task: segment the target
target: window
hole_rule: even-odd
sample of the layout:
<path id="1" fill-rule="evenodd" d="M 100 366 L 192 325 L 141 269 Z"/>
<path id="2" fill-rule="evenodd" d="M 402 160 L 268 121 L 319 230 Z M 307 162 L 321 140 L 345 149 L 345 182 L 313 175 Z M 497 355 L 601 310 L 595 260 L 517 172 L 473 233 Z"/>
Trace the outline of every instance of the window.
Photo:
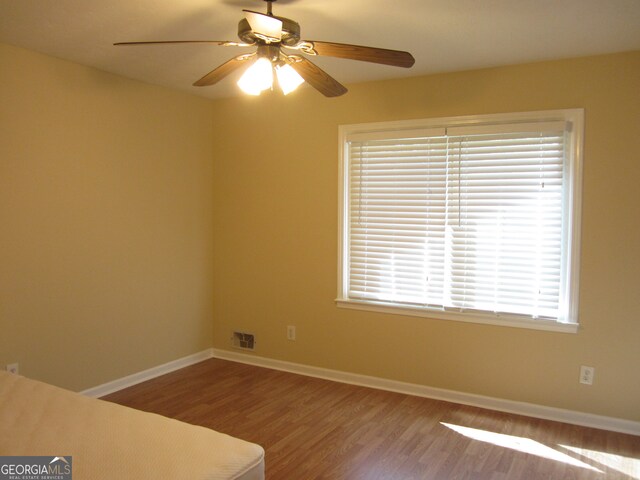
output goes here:
<path id="1" fill-rule="evenodd" d="M 341 159 L 339 293 L 338 306 L 448 319 L 563 331 L 577 331 L 577 292 L 579 245 L 579 223 L 583 113 L 582 109 L 340 126 Z"/>

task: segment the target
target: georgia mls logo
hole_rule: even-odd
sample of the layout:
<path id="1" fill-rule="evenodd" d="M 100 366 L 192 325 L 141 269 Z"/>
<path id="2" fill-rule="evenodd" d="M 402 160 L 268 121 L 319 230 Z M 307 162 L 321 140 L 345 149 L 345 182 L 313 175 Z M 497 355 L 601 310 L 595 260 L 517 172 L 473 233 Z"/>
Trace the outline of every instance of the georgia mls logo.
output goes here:
<path id="1" fill-rule="evenodd" d="M 0 480 L 72 480 L 72 456 L 0 456 Z"/>

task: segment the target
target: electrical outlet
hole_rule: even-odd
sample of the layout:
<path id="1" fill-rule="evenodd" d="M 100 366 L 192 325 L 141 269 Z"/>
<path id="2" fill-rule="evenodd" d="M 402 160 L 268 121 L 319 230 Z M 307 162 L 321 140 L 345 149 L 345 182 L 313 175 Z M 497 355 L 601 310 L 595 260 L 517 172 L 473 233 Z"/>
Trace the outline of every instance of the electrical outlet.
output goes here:
<path id="1" fill-rule="evenodd" d="M 296 327 L 294 326 L 287 326 L 287 339 L 293 341 L 297 340 L 296 339 Z"/>
<path id="2" fill-rule="evenodd" d="M 7 364 L 5 368 L 6 371 L 13 374 L 18 374 L 19 372 L 19 365 L 18 363 L 14 363 L 12 364 Z"/>
<path id="3" fill-rule="evenodd" d="M 585 366 L 581 366 L 580 373 L 580 383 L 583 384 L 588 385 L 592 385 L 594 380 L 595 368 L 593 367 Z"/>

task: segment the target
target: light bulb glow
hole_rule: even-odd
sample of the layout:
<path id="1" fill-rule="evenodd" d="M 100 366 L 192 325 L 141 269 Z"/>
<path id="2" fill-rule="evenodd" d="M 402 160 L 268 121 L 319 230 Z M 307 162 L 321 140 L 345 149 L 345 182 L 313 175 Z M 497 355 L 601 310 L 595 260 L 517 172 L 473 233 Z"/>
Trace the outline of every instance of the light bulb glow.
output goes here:
<path id="1" fill-rule="evenodd" d="M 246 93 L 252 95 L 259 95 L 264 90 L 271 88 L 273 81 L 273 70 L 271 62 L 266 58 L 262 57 L 253 63 L 245 72 L 237 83 L 238 86 Z"/>
<path id="2" fill-rule="evenodd" d="M 282 65 L 276 66 L 276 72 L 278 80 L 280 87 L 285 95 L 293 91 L 300 85 L 305 81 L 289 64 Z"/>

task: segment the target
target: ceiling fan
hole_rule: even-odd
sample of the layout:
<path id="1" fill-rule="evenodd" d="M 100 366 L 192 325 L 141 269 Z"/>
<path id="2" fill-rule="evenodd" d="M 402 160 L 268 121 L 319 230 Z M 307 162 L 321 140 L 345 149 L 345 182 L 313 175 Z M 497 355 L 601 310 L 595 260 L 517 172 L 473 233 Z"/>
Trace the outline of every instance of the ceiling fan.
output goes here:
<path id="1" fill-rule="evenodd" d="M 206 40 L 124 42 L 114 43 L 118 46 L 131 45 L 202 43 L 223 46 L 249 47 L 256 46 L 258 51 L 234 57 L 205 75 L 192 85 L 197 86 L 207 86 L 215 84 L 233 72 L 245 66 L 249 67 L 237 83 L 247 94 L 258 95 L 263 91 L 272 88 L 274 69 L 280 87 L 285 95 L 292 91 L 305 81 L 325 96 L 330 97 L 340 96 L 347 92 L 346 88 L 303 55 L 314 56 L 325 56 L 369 62 L 407 68 L 411 67 L 415 61 L 412 55 L 408 52 L 364 46 L 319 41 L 301 40 L 299 24 L 293 20 L 273 15 L 272 4 L 275 0 L 265 0 L 267 4 L 266 14 L 244 9 L 245 17 L 238 23 L 238 36 L 242 42 Z"/>

